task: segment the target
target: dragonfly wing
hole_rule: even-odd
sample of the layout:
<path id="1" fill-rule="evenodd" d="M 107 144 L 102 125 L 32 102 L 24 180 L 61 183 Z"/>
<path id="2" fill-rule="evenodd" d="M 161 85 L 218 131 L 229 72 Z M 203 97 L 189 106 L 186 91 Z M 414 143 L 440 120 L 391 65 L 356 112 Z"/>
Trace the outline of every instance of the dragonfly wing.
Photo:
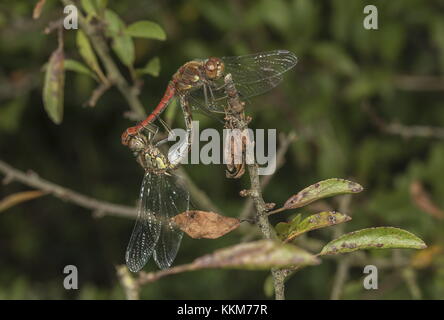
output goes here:
<path id="1" fill-rule="evenodd" d="M 297 58 L 293 53 L 286 50 L 277 50 L 273 51 L 265 52 L 240 56 L 226 57 L 221 58 L 225 66 L 225 74 L 231 73 L 234 84 L 241 98 L 246 99 L 267 92 L 281 83 L 283 79 L 283 74 L 295 66 L 297 62 Z M 222 78 L 214 81 L 210 84 L 197 89 L 189 93 L 190 97 L 190 102 L 193 107 L 203 111 L 222 112 L 227 105 L 227 96 L 225 89 L 224 81 Z"/>
<path id="2" fill-rule="evenodd" d="M 193 91 L 188 94 L 187 98 L 191 107 L 198 112 L 212 118 L 216 121 L 224 123 L 218 117 L 213 114 L 213 112 L 219 112 L 223 113 L 224 109 L 227 104 L 227 97 L 224 90 L 213 91 L 219 98 L 210 99 L 205 97 L 203 93 L 203 89 Z"/>
<path id="3" fill-rule="evenodd" d="M 164 198 L 161 205 L 160 215 L 162 223 L 158 243 L 155 249 L 154 258 L 159 268 L 164 269 L 169 268 L 177 255 L 183 235 L 183 233 L 171 220 L 171 218 L 178 214 L 189 210 L 189 195 L 182 186 L 177 183 L 169 176 L 163 175 L 161 180 L 159 182 L 162 195 L 163 194 Z"/>
<path id="4" fill-rule="evenodd" d="M 235 85 L 241 95 L 246 98 L 261 94 L 277 86 L 282 80 L 282 75 L 295 66 L 297 62 L 297 58 L 292 52 L 285 50 L 270 51 L 240 56 L 226 57 L 221 58 L 225 66 L 225 74 L 231 73 Z"/>
<path id="5" fill-rule="evenodd" d="M 143 179 L 140 194 L 138 208 L 138 214 L 132 234 L 126 252 L 126 263 L 130 271 L 136 272 L 142 269 L 151 256 L 159 238 L 161 225 L 160 220 L 156 216 L 156 212 L 159 212 L 162 203 L 161 200 L 160 195 L 157 191 L 159 177 L 155 174 L 146 173 Z"/>

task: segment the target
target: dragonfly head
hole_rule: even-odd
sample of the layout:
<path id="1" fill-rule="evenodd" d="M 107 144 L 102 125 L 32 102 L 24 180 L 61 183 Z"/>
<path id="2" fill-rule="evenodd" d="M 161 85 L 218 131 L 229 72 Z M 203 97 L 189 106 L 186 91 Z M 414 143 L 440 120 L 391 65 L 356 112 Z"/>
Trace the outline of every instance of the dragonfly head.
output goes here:
<path id="1" fill-rule="evenodd" d="M 223 74 L 224 70 L 224 64 L 220 58 L 212 57 L 206 60 L 204 65 L 206 77 L 211 80 L 215 80 L 220 78 Z"/>
<path id="2" fill-rule="evenodd" d="M 145 149 L 147 144 L 148 144 L 147 140 L 145 136 L 140 134 L 136 134 L 138 135 L 131 137 L 129 141 L 128 142 L 128 146 L 132 152 L 136 154 L 140 152 Z"/>

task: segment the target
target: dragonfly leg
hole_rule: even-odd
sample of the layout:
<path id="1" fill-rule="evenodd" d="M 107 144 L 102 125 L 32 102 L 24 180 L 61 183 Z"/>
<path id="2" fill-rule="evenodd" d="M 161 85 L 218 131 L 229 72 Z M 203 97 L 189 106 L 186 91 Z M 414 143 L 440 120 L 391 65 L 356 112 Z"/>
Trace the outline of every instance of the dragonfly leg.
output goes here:
<path id="1" fill-rule="evenodd" d="M 205 101 L 205 105 L 207 106 L 209 105 L 208 94 L 207 92 L 208 88 L 206 84 L 204 82 L 203 87 L 204 97 Z"/>
<path id="2" fill-rule="evenodd" d="M 175 138 L 176 136 L 173 131 L 170 131 L 170 132 L 167 138 L 162 139 L 158 141 L 155 143 L 155 147 L 157 147 L 168 142 L 171 138 Z"/>

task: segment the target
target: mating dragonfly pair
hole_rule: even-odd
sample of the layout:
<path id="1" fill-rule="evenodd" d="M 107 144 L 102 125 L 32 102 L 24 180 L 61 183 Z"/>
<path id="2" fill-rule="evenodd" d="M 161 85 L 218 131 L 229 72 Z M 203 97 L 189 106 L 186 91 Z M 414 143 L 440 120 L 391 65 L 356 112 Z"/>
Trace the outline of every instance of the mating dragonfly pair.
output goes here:
<path id="1" fill-rule="evenodd" d="M 171 218 L 178 214 L 188 211 L 190 207 L 190 197 L 185 188 L 171 179 L 171 171 L 178 167 L 182 159 L 187 155 L 191 141 L 192 110 L 198 110 L 206 114 L 225 113 L 228 97 L 224 81 L 224 76 L 230 74 L 238 94 L 243 99 L 261 94 L 277 86 L 283 79 L 283 74 L 295 66 L 298 58 L 292 53 L 285 50 L 272 51 L 241 56 L 194 60 L 186 63 L 174 74 L 161 101 L 147 118 L 135 126 L 128 128 L 121 136 L 122 144 L 128 146 L 135 155 L 138 162 L 145 171 L 140 193 L 137 218 L 126 253 L 126 262 L 129 270 L 136 272 L 142 269 L 152 255 L 158 266 L 163 269 L 170 267 L 178 251 L 183 233 L 174 223 Z M 147 136 L 144 132 L 146 128 L 153 127 L 153 123 L 174 98 L 178 98 L 183 112 L 187 134 L 183 143 L 168 153 L 168 157 L 161 153 L 151 134 Z"/>

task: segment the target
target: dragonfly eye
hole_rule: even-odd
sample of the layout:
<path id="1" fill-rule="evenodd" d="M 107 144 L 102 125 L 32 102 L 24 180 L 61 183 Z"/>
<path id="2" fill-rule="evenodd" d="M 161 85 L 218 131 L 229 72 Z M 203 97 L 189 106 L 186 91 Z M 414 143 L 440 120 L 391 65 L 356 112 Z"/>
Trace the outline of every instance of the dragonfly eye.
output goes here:
<path id="1" fill-rule="evenodd" d="M 223 62 L 219 60 L 217 66 L 217 78 L 221 77 L 223 75 L 224 69 L 225 66 L 224 66 Z"/>
<path id="2" fill-rule="evenodd" d="M 145 148 L 146 143 L 142 137 L 138 136 L 135 136 L 131 138 L 128 144 L 129 148 L 134 152 L 137 152 Z"/>
<path id="3" fill-rule="evenodd" d="M 222 74 L 223 69 L 222 64 L 219 58 L 214 58 L 214 57 L 208 59 L 205 64 L 205 71 L 207 78 L 211 80 L 219 78 Z"/>

